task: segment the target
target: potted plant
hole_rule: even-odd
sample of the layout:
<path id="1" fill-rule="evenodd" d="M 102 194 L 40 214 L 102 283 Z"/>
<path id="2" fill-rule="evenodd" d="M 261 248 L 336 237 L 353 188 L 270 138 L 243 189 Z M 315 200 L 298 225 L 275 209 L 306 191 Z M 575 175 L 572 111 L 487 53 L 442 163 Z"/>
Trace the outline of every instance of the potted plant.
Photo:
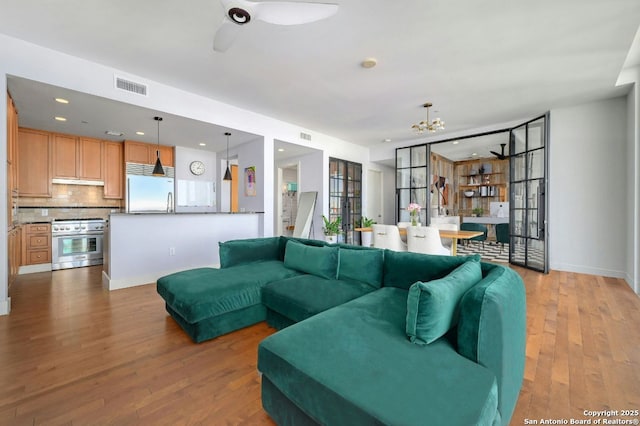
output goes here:
<path id="1" fill-rule="evenodd" d="M 483 209 L 479 207 L 475 208 L 472 211 L 473 216 L 478 217 L 482 216 L 483 214 Z"/>
<path id="2" fill-rule="evenodd" d="M 361 230 L 361 245 L 369 248 L 372 244 L 372 230 Z M 377 223 L 375 220 L 363 216 L 359 222 L 359 228 L 371 228 L 372 225 Z"/>
<path id="3" fill-rule="evenodd" d="M 341 217 L 337 217 L 334 221 L 330 221 L 323 215 L 324 226 L 323 229 L 326 241 L 330 243 L 337 243 L 337 237 L 341 232 Z"/>

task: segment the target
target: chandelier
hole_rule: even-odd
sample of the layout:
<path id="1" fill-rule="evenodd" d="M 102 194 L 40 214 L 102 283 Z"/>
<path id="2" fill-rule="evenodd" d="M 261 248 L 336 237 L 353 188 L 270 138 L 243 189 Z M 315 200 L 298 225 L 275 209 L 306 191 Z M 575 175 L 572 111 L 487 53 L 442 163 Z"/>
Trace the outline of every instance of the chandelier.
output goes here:
<path id="1" fill-rule="evenodd" d="M 438 130 L 445 130 L 445 122 L 438 118 L 430 122 L 429 115 L 429 109 L 433 104 L 428 102 L 422 106 L 427 109 L 427 117 L 426 121 L 422 121 L 418 123 L 413 125 L 412 128 L 416 133 L 423 133 L 426 131 L 431 132 L 435 132 Z"/>

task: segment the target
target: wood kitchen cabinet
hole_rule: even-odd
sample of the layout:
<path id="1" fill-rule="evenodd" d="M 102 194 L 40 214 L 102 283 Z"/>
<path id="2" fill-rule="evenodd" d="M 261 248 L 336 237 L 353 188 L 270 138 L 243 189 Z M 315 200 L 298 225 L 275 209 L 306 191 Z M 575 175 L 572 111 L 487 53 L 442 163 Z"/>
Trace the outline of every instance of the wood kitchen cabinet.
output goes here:
<path id="1" fill-rule="evenodd" d="M 174 148 L 170 146 L 160 145 L 154 144 L 132 141 L 124 141 L 125 149 L 125 162 L 128 163 L 149 164 L 153 165 L 156 161 L 157 155 L 156 151 L 159 149 L 160 153 L 160 159 L 163 166 L 167 166 L 174 167 Z"/>
<path id="2" fill-rule="evenodd" d="M 103 149 L 104 157 L 103 161 L 104 177 L 104 190 L 103 197 L 111 199 L 122 199 L 124 195 L 124 143 L 118 142 L 104 141 Z"/>
<path id="3" fill-rule="evenodd" d="M 17 161 L 18 153 L 17 149 L 18 131 L 18 114 L 11 97 L 7 92 L 7 213 L 8 223 L 12 223 L 14 218 L 15 210 L 13 210 L 14 204 L 18 196 L 18 166 Z"/>
<path id="4" fill-rule="evenodd" d="M 22 228 L 19 226 L 12 229 L 8 232 L 8 284 L 9 290 L 19 273 L 19 268 L 21 264 L 22 242 Z"/>
<path id="5" fill-rule="evenodd" d="M 103 181 L 103 141 L 96 139 L 60 134 L 53 134 L 53 147 L 52 151 L 53 177 L 63 179 L 75 179 Z"/>
<path id="6" fill-rule="evenodd" d="M 27 224 L 23 229 L 23 238 L 22 261 L 22 265 L 30 265 L 46 263 L 51 263 L 51 244 L 52 240 L 51 229 L 51 224 L 47 223 L 41 223 L 37 224 Z"/>
<path id="7" fill-rule="evenodd" d="M 19 192 L 20 196 L 37 197 L 51 197 L 52 183 L 51 150 L 50 133 L 31 129 L 20 128 L 18 132 L 17 155 Z"/>

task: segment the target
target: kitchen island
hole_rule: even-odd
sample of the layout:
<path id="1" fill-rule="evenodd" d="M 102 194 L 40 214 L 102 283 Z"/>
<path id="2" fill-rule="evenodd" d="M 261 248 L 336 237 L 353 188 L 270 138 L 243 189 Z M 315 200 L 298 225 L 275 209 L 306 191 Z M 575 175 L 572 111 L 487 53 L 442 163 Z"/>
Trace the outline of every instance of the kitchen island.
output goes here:
<path id="1" fill-rule="evenodd" d="M 113 290 L 152 283 L 162 276 L 183 270 L 201 267 L 219 267 L 218 242 L 234 239 L 262 237 L 262 212 L 243 212 L 241 213 L 179 213 L 157 214 L 110 214 L 109 227 L 105 230 L 104 243 L 103 287 L 108 290 Z"/>

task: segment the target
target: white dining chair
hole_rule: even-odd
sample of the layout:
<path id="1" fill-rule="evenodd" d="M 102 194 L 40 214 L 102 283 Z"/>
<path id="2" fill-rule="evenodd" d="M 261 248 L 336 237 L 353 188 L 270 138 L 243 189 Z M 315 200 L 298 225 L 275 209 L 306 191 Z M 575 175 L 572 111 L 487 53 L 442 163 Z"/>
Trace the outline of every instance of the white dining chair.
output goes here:
<path id="1" fill-rule="evenodd" d="M 373 232 L 373 246 L 377 248 L 386 249 L 397 251 L 407 251 L 407 245 L 401 240 L 398 227 L 393 225 L 372 224 Z"/>
<path id="2" fill-rule="evenodd" d="M 417 227 L 411 226 L 407 228 L 407 241 L 408 251 L 426 254 L 443 255 L 450 255 L 451 251 L 442 245 L 439 233 L 439 229 L 434 226 L 422 227 Z"/>
<path id="3" fill-rule="evenodd" d="M 444 230 L 457 231 L 459 230 L 459 226 L 457 224 L 453 223 L 437 223 L 430 225 L 436 227 L 440 230 Z M 448 238 L 441 238 L 442 245 L 446 248 L 450 250 L 450 253 L 452 253 L 452 239 Z"/>
<path id="4" fill-rule="evenodd" d="M 398 221 L 397 226 L 399 229 L 405 229 L 410 226 L 411 226 L 411 222 L 399 222 Z M 406 244 L 407 240 L 406 234 L 400 236 L 402 241 Z M 420 222 L 419 224 L 418 222 L 417 226 L 421 226 Z"/>

